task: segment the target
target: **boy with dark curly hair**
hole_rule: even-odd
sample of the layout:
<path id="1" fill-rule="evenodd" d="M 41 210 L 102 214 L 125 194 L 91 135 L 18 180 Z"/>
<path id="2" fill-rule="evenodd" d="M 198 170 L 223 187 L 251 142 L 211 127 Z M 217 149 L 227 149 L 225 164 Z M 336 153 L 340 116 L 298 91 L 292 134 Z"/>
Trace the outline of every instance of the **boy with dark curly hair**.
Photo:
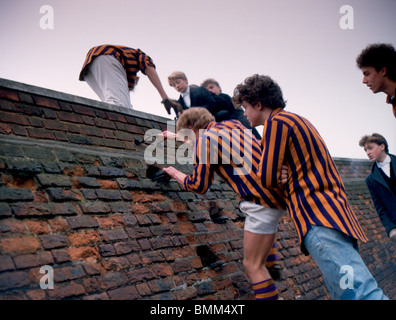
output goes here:
<path id="1" fill-rule="evenodd" d="M 383 92 L 387 95 L 387 103 L 392 105 L 395 118 L 396 116 L 396 100 L 395 96 L 396 94 L 396 52 L 394 47 L 389 44 L 372 44 L 367 46 L 356 59 L 357 65 L 362 71 L 363 75 L 363 83 L 367 85 L 374 93 Z"/>

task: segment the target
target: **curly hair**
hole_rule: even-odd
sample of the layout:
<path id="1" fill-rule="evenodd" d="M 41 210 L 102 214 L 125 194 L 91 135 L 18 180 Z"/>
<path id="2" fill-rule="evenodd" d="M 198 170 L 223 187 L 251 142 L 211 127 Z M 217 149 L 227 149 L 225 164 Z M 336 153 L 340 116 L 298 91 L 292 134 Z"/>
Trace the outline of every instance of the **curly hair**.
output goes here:
<path id="1" fill-rule="evenodd" d="M 373 133 L 372 135 L 366 135 L 361 138 L 359 142 L 359 146 L 364 147 L 365 147 L 366 144 L 370 143 L 374 143 L 380 146 L 380 145 L 384 145 L 385 147 L 385 153 L 388 154 L 389 154 L 389 150 L 387 140 L 381 135 L 377 133 Z"/>
<path id="2" fill-rule="evenodd" d="M 376 71 L 380 71 L 384 66 L 387 71 L 387 76 L 391 81 L 396 81 L 396 52 L 394 47 L 390 44 L 375 43 L 367 46 L 359 55 L 356 60 L 357 65 L 360 70 L 363 67 L 374 67 Z"/>
<path id="3" fill-rule="evenodd" d="M 259 102 L 263 105 L 271 109 L 284 108 L 286 107 L 286 103 L 283 98 L 282 90 L 279 86 L 271 77 L 262 75 L 255 74 L 253 76 L 246 78 L 244 82 L 240 84 L 235 88 L 233 98 L 232 98 L 235 105 L 240 106 L 244 100 L 245 101 L 253 105 L 257 104 Z"/>

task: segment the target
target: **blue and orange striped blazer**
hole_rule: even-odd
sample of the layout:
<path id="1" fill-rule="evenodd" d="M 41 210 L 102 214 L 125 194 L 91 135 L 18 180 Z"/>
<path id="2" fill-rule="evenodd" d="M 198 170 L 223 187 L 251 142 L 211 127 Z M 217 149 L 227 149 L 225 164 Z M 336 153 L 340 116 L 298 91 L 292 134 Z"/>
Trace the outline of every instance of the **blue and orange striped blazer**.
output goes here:
<path id="1" fill-rule="evenodd" d="M 184 179 L 184 188 L 189 191 L 202 194 L 208 190 L 213 182 L 215 173 L 221 177 L 235 192 L 239 194 L 245 199 L 267 207 L 285 209 L 285 204 L 283 196 L 280 190 L 276 189 L 269 190 L 264 188 L 261 183 L 256 174 L 261 156 L 261 150 L 260 141 L 253 136 L 250 129 L 245 128 L 238 120 L 229 120 L 218 123 L 214 121 L 208 123 L 202 130 L 196 142 L 195 155 L 195 165 L 194 172 Z"/>
<path id="2" fill-rule="evenodd" d="M 93 61 L 95 57 L 102 55 L 113 55 L 121 63 L 125 70 L 127 75 L 128 84 L 129 90 L 132 90 L 136 84 L 137 74 L 140 70 L 144 75 L 147 66 L 151 66 L 155 68 L 155 65 L 152 59 L 142 51 L 139 49 L 135 49 L 123 46 L 115 45 L 102 45 L 91 48 L 88 52 L 81 71 L 79 76 L 79 80 L 84 81 L 84 73 L 88 65 Z"/>
<path id="3" fill-rule="evenodd" d="M 352 209 L 348 203 L 345 188 L 335 164 L 323 140 L 318 132 L 310 122 L 304 118 L 295 114 L 276 108 L 264 124 L 262 143 L 262 157 L 259 167 L 258 175 L 264 187 L 273 188 L 278 186 L 282 165 L 286 164 L 289 169 L 288 182 L 285 187 L 285 195 L 287 210 L 294 222 L 301 242 L 311 225 L 323 226 L 336 229 L 351 237 L 366 242 L 367 239 Z"/>

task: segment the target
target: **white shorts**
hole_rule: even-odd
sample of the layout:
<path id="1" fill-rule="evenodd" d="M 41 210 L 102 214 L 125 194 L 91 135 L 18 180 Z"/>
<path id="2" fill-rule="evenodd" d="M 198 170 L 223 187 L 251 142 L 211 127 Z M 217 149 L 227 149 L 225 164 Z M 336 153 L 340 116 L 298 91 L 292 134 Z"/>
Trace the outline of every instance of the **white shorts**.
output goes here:
<path id="1" fill-rule="evenodd" d="M 88 65 L 84 75 L 84 79 L 92 89 L 98 96 L 104 102 L 121 106 L 128 108 L 132 108 L 126 72 L 121 63 L 112 55 L 99 55 Z"/>
<path id="2" fill-rule="evenodd" d="M 287 212 L 284 210 L 271 208 L 267 207 L 248 201 L 242 201 L 240 204 L 240 210 L 246 214 L 245 225 L 244 230 L 257 234 L 273 234 L 277 232 L 279 219 Z"/>

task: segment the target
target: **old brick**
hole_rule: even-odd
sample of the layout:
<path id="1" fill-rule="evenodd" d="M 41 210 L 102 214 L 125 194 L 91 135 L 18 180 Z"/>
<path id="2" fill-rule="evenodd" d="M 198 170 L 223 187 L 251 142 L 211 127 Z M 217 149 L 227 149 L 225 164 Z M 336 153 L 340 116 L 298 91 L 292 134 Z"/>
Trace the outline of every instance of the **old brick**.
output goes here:
<path id="1" fill-rule="evenodd" d="M 52 201 L 60 202 L 67 201 L 79 201 L 83 199 L 82 195 L 76 190 L 67 190 L 59 188 L 48 188 L 47 191 L 49 196 Z"/>
<path id="2" fill-rule="evenodd" d="M 10 206 L 6 203 L 0 203 L 0 217 L 9 217 L 13 214 L 12 213 Z"/>
<path id="3" fill-rule="evenodd" d="M 41 163 L 43 169 L 45 173 L 54 174 L 60 173 L 60 170 L 57 164 L 53 162 L 49 162 L 43 161 Z"/>
<path id="4" fill-rule="evenodd" d="M 172 263 L 172 267 L 175 273 L 188 271 L 192 269 L 190 262 L 187 260 L 179 260 L 181 261 L 176 261 Z"/>
<path id="5" fill-rule="evenodd" d="M 128 239 L 128 237 L 123 228 L 118 228 L 117 229 L 105 230 L 99 230 L 99 234 L 101 239 L 105 242 L 109 242 Z"/>
<path id="6" fill-rule="evenodd" d="M 69 254 L 67 250 L 68 249 L 53 249 L 55 250 L 51 250 L 51 252 L 54 258 L 56 264 L 57 263 L 62 263 L 71 261 L 70 255 Z"/>
<path id="7" fill-rule="evenodd" d="M 149 286 L 152 292 L 157 293 L 161 292 L 168 291 L 171 289 L 171 284 L 169 279 L 165 278 L 163 279 L 155 279 L 148 282 L 148 286 Z"/>
<path id="8" fill-rule="evenodd" d="M 164 255 L 165 250 L 160 250 L 156 251 L 148 251 L 141 254 L 141 260 L 143 263 L 150 264 L 148 263 L 162 262 L 166 261 L 166 259 Z M 147 239 L 146 241 L 148 241 Z"/>
<path id="9" fill-rule="evenodd" d="M 129 253 L 134 252 L 140 251 L 140 248 L 136 241 L 129 241 L 127 242 L 120 242 L 114 243 L 114 247 L 116 254 L 121 255 Z"/>
<path id="10" fill-rule="evenodd" d="M 86 247 L 70 248 L 69 247 L 68 252 L 72 260 L 94 260 L 99 258 L 100 256 L 98 249 L 96 247 L 84 246 Z"/>
<path id="11" fill-rule="evenodd" d="M 114 246 L 110 244 L 103 244 L 105 245 L 100 245 L 99 248 L 100 255 L 103 257 L 113 256 L 117 254 L 116 253 Z"/>
<path id="12" fill-rule="evenodd" d="M 98 127 L 112 129 L 116 129 L 114 122 L 108 120 L 97 118 L 95 118 L 94 121 L 96 126 Z"/>
<path id="13" fill-rule="evenodd" d="M 96 219 L 93 218 L 89 216 L 84 215 L 82 216 L 71 217 L 65 218 L 68 220 L 67 221 L 72 229 L 87 228 L 94 228 L 99 227 L 99 224 Z"/>
<path id="14" fill-rule="evenodd" d="M 20 136 L 28 137 L 26 136 L 28 136 L 28 132 L 27 132 L 26 128 L 23 127 L 18 125 L 12 125 L 8 126 L 11 128 L 13 134 Z"/>
<path id="15" fill-rule="evenodd" d="M 3 98 L 16 101 L 20 101 L 19 100 L 18 94 L 14 91 L 7 88 L 0 87 L 0 98 Z"/>
<path id="16" fill-rule="evenodd" d="M 83 136 L 75 134 L 67 133 L 69 134 L 66 134 L 70 143 L 76 144 L 87 145 L 91 145 L 93 144 L 91 139 L 88 137 Z"/>
<path id="17" fill-rule="evenodd" d="M 125 225 L 130 226 L 136 226 L 137 224 L 137 219 L 134 215 L 130 214 L 131 215 L 123 215 L 123 218 Z"/>
<path id="18" fill-rule="evenodd" d="M 151 236 L 151 233 L 149 228 L 141 227 L 139 228 L 136 227 L 132 228 L 126 228 L 126 232 L 127 232 L 130 238 L 134 239 L 138 239 Z"/>
<path id="19" fill-rule="evenodd" d="M 79 177 L 75 179 L 78 181 L 78 185 L 81 187 L 86 188 L 96 188 L 100 187 L 100 185 L 96 178 L 88 177 Z"/>
<path id="20" fill-rule="evenodd" d="M 0 113 L 0 120 L 1 122 L 19 124 L 25 126 L 29 126 L 29 122 L 27 117 L 23 115 L 13 113 L 1 112 Z"/>
<path id="21" fill-rule="evenodd" d="M 74 232 L 72 233 L 67 236 L 68 242 L 69 242 L 71 246 L 79 246 L 83 245 L 92 244 L 99 242 L 99 237 L 96 231 L 94 230 L 82 230 L 84 231 Z"/>
<path id="22" fill-rule="evenodd" d="M 82 126 L 81 128 L 82 134 L 83 134 L 87 136 L 94 137 L 98 137 L 103 138 L 104 136 L 103 130 L 99 129 L 95 127 L 87 126 Z M 86 120 L 84 120 L 84 123 L 86 123 Z"/>
<path id="23" fill-rule="evenodd" d="M 142 268 L 136 269 L 128 272 L 128 276 L 129 278 L 131 283 L 133 283 L 150 280 L 154 278 L 155 278 L 155 276 L 153 272 L 148 268 L 144 267 Z"/>
<path id="24" fill-rule="evenodd" d="M 50 226 L 52 232 L 55 233 L 66 231 L 68 231 L 70 228 L 68 224 L 65 219 L 61 218 L 54 218 L 56 219 L 51 219 L 47 220 L 47 221 Z"/>
<path id="25" fill-rule="evenodd" d="M 19 217 L 40 216 L 48 216 L 52 215 L 52 213 L 48 205 L 49 204 L 41 203 L 21 203 L 23 204 L 18 204 L 14 206 L 13 207 L 13 211 L 15 215 L 15 216 Z"/>
<path id="26" fill-rule="evenodd" d="M 50 174 L 40 174 L 36 176 L 36 177 L 39 183 L 44 187 L 72 187 L 69 176 Z"/>
<path id="27" fill-rule="evenodd" d="M 17 253 L 31 253 L 36 251 L 40 249 L 40 244 L 37 238 L 29 236 L 24 236 L 26 237 L 6 238 L 0 239 L 0 248 L 1 248 L 3 252 L 8 253 L 16 252 Z"/>
<path id="28" fill-rule="evenodd" d="M 112 190 L 102 189 L 98 189 L 100 190 L 96 190 L 97 195 L 99 199 L 112 201 L 121 200 L 122 200 L 122 197 L 119 191 L 117 190 Z"/>
<path id="29" fill-rule="evenodd" d="M 52 131 L 40 128 L 27 128 L 28 133 L 30 137 L 39 139 L 56 140 L 54 135 Z"/>
<path id="30" fill-rule="evenodd" d="M 144 129 L 138 126 L 131 124 L 133 125 L 129 124 L 126 124 L 125 126 L 127 131 L 130 133 L 135 134 L 140 134 L 144 135 L 145 133 Z"/>
<path id="31" fill-rule="evenodd" d="M 153 249 L 159 249 L 168 247 L 172 247 L 173 245 L 172 241 L 167 237 L 159 237 L 161 238 L 156 238 L 151 240 L 151 245 Z"/>
<path id="32" fill-rule="evenodd" d="M 125 176 L 125 174 L 121 169 L 101 166 L 97 167 L 96 166 L 94 167 L 90 167 L 86 168 L 86 172 L 87 176 L 95 176 L 111 178 L 117 177 L 121 177 Z"/>
<path id="33" fill-rule="evenodd" d="M 59 120 L 67 122 L 78 123 L 83 123 L 83 121 L 80 115 L 73 113 L 66 112 L 60 111 L 59 112 L 58 110 L 57 115 L 59 119 Z"/>
<path id="34" fill-rule="evenodd" d="M 170 265 L 164 264 L 156 264 L 154 265 L 153 265 L 152 269 L 154 273 L 157 277 L 163 277 L 172 276 L 173 274 L 173 270 Z"/>
<path id="35" fill-rule="evenodd" d="M 76 266 L 57 268 L 54 271 L 54 281 L 55 283 L 62 282 L 68 280 L 72 280 L 80 278 L 82 278 L 85 274 L 81 265 L 76 265 Z"/>
<path id="36" fill-rule="evenodd" d="M 46 234 L 50 232 L 49 226 L 48 225 L 46 221 L 41 221 L 32 220 L 24 222 L 30 231 L 31 234 Z"/>
<path id="37" fill-rule="evenodd" d="M 1 273 L 0 276 L 0 291 L 22 287 L 28 285 L 30 282 L 27 272 L 20 271 L 17 271 L 13 272 L 9 272 Z"/>
<path id="38" fill-rule="evenodd" d="M 78 214 L 78 212 L 75 206 L 71 203 L 52 203 L 50 204 L 49 205 L 50 209 L 53 215 L 74 215 Z"/>
<path id="39" fill-rule="evenodd" d="M 121 189 L 133 190 L 136 189 L 142 189 L 141 183 L 138 181 L 125 178 L 118 178 L 116 180 Z"/>
<path id="40" fill-rule="evenodd" d="M 12 270 L 14 269 L 14 265 L 13 261 L 11 257 L 7 255 L 1 255 L 0 258 L 0 272 L 6 271 L 8 270 Z"/>
<path id="41" fill-rule="evenodd" d="M 53 99 L 39 96 L 33 96 L 33 98 L 36 104 L 42 106 L 54 109 L 60 109 L 60 107 L 57 101 Z"/>
<path id="42" fill-rule="evenodd" d="M 61 299 L 70 298 L 72 297 L 84 295 L 86 293 L 84 288 L 82 285 L 75 282 L 70 282 L 63 286 L 61 285 L 55 285 L 53 290 L 48 290 L 48 294 L 54 299 Z"/>
<path id="43" fill-rule="evenodd" d="M 12 220 L 0 220 L 0 232 L 2 233 L 27 234 L 27 231 L 25 225 L 22 221 Z"/>
<path id="44" fill-rule="evenodd" d="M 127 258 L 123 257 L 110 257 L 112 258 L 103 259 L 102 261 L 102 265 L 106 270 L 113 271 L 119 271 L 125 269 L 129 267 L 129 263 Z"/>
<path id="45" fill-rule="evenodd" d="M 109 205 L 113 213 L 131 213 L 132 211 L 132 206 L 130 203 L 120 202 L 110 202 Z M 126 223 L 131 223 L 131 221 L 126 222 L 125 218 L 124 221 Z"/>
<path id="46" fill-rule="evenodd" d="M 72 108 L 75 113 L 85 115 L 94 117 L 95 115 L 95 111 L 91 108 L 80 105 L 76 105 L 74 104 L 70 106 L 72 107 Z"/>
<path id="47" fill-rule="evenodd" d="M 48 235 L 43 235 L 39 236 L 44 248 L 49 249 L 59 248 L 68 246 L 67 238 L 63 235 L 50 234 Z"/>
<path id="48" fill-rule="evenodd" d="M 35 174 L 40 173 L 42 170 L 41 166 L 39 162 L 25 159 L 21 159 L 13 158 L 15 159 L 10 159 L 6 161 L 7 166 L 10 171 L 21 172 Z"/>
<path id="49" fill-rule="evenodd" d="M 53 258 L 50 252 L 38 252 L 40 253 L 23 255 L 15 257 L 14 258 L 14 262 L 17 269 L 31 268 L 34 267 L 46 265 L 54 263 Z"/>
<path id="50" fill-rule="evenodd" d="M 101 277 L 102 283 L 102 287 L 105 289 L 110 289 L 118 287 L 126 284 L 130 282 L 127 276 L 124 272 L 108 272 Z"/>
<path id="51" fill-rule="evenodd" d="M 136 290 L 135 286 L 128 286 L 126 287 L 120 288 L 108 291 L 108 294 L 111 300 L 133 300 L 138 299 L 139 295 L 137 289 Z"/>
<path id="52" fill-rule="evenodd" d="M 84 214 L 103 214 L 110 213 L 111 211 L 110 207 L 106 203 L 99 201 L 95 201 L 97 202 L 89 202 L 83 203 L 81 204 L 81 208 Z"/>

